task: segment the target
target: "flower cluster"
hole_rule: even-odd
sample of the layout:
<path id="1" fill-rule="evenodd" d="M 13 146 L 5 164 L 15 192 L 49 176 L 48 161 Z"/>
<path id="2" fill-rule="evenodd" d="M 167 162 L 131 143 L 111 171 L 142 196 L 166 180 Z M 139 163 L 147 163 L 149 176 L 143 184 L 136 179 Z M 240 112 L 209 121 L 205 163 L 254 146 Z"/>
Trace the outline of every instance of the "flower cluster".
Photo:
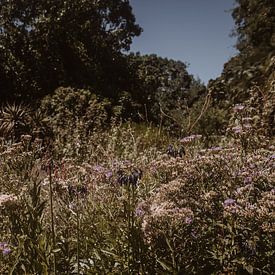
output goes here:
<path id="1" fill-rule="evenodd" d="M 137 186 L 137 185 L 139 181 L 142 177 L 142 171 L 139 169 L 134 169 L 130 174 L 126 174 L 124 171 L 120 170 L 117 173 L 118 177 L 117 178 L 117 182 L 121 185 L 126 185 L 131 184 L 133 186 Z"/>
<path id="2" fill-rule="evenodd" d="M 255 241 L 255 234 L 259 240 L 263 237 L 270 246 L 275 226 L 270 217 L 274 216 L 275 202 L 274 181 L 274 165 L 270 160 L 273 152 L 257 150 L 246 155 L 244 159 L 240 148 L 216 147 L 202 150 L 193 158 L 176 160 L 164 158 L 154 161 L 153 164 L 155 171 L 159 171 L 159 175 L 155 172 L 156 176 L 163 179 L 162 183 L 150 198 L 142 203 L 147 206 L 140 209 L 142 220 L 142 228 L 146 239 L 159 255 L 164 258 L 163 250 L 169 256 L 170 245 L 178 253 L 178 257 L 186 266 L 191 265 L 194 258 L 206 266 L 218 266 L 218 262 L 211 255 L 227 254 L 230 260 L 227 265 L 229 269 L 236 270 L 246 252 L 243 248 L 243 240 L 253 239 L 253 247 L 259 245 L 261 241 Z M 257 250 L 253 250 L 257 256 L 249 263 L 254 266 L 261 266 L 261 257 L 265 256 Z M 233 239 L 239 254 L 230 254 L 233 248 L 224 244 L 224 238 Z M 184 234 L 184 241 L 180 241 L 174 236 L 179 236 Z M 200 256 L 193 254 L 193 249 L 200 251 Z M 255 231 L 241 231 L 244 229 L 253 227 Z M 165 241 L 170 235 L 169 244 Z"/>
<path id="3" fill-rule="evenodd" d="M 166 152 L 168 156 L 175 157 L 173 158 L 180 157 L 180 158 L 183 157 L 185 154 L 185 150 L 183 146 L 181 146 L 178 148 L 170 144 L 168 147 Z"/>
<path id="4" fill-rule="evenodd" d="M 194 135 L 196 134 L 188 136 L 187 136 L 181 139 L 180 142 L 184 144 L 189 144 L 193 142 L 195 142 L 201 139 L 202 137 L 202 135 Z"/>
<path id="5" fill-rule="evenodd" d="M 5 256 L 11 253 L 12 250 L 11 249 L 8 243 L 4 242 L 0 242 L 0 250 L 4 256 Z"/>
<path id="6" fill-rule="evenodd" d="M 0 207 L 3 206 L 10 204 L 16 201 L 17 199 L 18 198 L 14 195 L 10 194 L 1 194 L 0 197 Z"/>

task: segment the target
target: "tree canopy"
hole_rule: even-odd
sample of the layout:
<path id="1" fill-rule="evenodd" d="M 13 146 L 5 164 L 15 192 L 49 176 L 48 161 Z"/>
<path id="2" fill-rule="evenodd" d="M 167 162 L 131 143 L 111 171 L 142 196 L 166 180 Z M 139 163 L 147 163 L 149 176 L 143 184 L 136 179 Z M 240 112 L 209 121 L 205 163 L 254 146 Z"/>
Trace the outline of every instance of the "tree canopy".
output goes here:
<path id="1" fill-rule="evenodd" d="M 128 51 L 133 37 L 141 34 L 141 29 L 136 23 L 128 0 L 113 0 L 109 1 L 97 0 L 42 0 L 38 1 L 32 0 L 0 0 L 0 85 L 1 99 L 10 98 L 37 98 L 49 93 L 59 86 L 67 86 L 84 87 L 90 86 L 104 94 L 115 93 L 125 71 L 125 59 L 122 52 Z"/>
<path id="2" fill-rule="evenodd" d="M 248 98 L 248 89 L 254 85 L 263 86 L 269 80 L 274 77 L 275 62 L 274 58 L 275 52 L 275 3 L 271 0 L 236 0 L 236 5 L 232 12 L 233 19 L 235 20 L 235 29 L 233 34 L 237 37 L 236 49 L 240 52 L 225 64 L 222 76 L 209 84 L 210 88 L 215 91 L 214 93 L 217 99 L 226 99 L 236 103 L 241 102 Z"/>
<path id="3" fill-rule="evenodd" d="M 150 118 L 154 119 L 158 118 L 161 109 L 165 110 L 165 111 L 176 108 L 176 104 L 182 104 L 185 99 L 187 99 L 190 86 L 192 79 L 191 75 L 188 74 L 186 65 L 182 62 L 160 57 L 154 54 L 150 55 L 143 55 L 138 54 L 134 55 L 133 54 L 129 56 L 129 62 L 132 69 L 135 73 L 135 82 L 134 97 L 141 103 L 143 107 L 146 105 L 148 115 L 152 114 Z"/>
<path id="4" fill-rule="evenodd" d="M 190 113 L 189 110 L 199 100 L 205 96 L 206 92 L 206 86 L 198 79 L 196 79 L 188 73 L 186 64 L 181 61 L 177 61 L 170 59 L 161 57 L 154 54 L 148 55 L 132 54 L 128 55 L 128 64 L 131 77 L 129 84 L 129 90 L 125 91 L 121 94 L 119 99 L 120 111 L 123 117 L 132 118 L 139 121 L 149 121 L 164 127 L 172 133 L 180 134 L 182 127 L 182 121 L 187 119 Z"/>
<path id="5" fill-rule="evenodd" d="M 143 29 L 137 24 L 128 0 L 65 0 L 42 0 L 38 1 L 30 0 L 0 0 L 0 92 L 2 101 L 24 100 L 29 102 L 53 93 L 58 87 L 72 87 L 75 92 L 81 89 L 90 90 L 102 97 L 110 99 L 112 105 L 120 108 L 119 113 L 125 116 L 137 119 L 141 118 L 159 122 L 160 112 L 169 113 L 170 109 L 175 109 L 186 101 L 191 83 L 195 80 L 189 75 L 183 62 L 171 60 L 153 55 L 127 54 L 133 37 L 139 35 Z"/>

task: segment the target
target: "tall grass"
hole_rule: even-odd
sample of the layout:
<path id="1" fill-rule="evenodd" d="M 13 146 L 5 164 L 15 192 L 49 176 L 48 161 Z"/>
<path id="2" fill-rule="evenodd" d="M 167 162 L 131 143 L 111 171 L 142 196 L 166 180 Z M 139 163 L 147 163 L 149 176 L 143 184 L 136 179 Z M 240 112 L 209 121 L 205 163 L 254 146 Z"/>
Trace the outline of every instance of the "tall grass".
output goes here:
<path id="1" fill-rule="evenodd" d="M 226 135 L 219 138 L 218 146 L 208 148 L 204 142 L 204 137 L 197 135 L 175 139 L 164 134 L 153 127 L 114 122 L 109 129 L 96 129 L 87 133 L 81 121 L 70 135 L 56 131 L 52 147 L 32 136 L 22 136 L 20 142 L 13 143 L 3 139 L 0 148 L 0 203 L 1 213 L 0 274 L 239 274 L 254 273 L 271 274 L 274 266 L 274 206 L 275 202 L 274 179 L 274 142 L 261 131 L 250 108 L 237 106 Z"/>

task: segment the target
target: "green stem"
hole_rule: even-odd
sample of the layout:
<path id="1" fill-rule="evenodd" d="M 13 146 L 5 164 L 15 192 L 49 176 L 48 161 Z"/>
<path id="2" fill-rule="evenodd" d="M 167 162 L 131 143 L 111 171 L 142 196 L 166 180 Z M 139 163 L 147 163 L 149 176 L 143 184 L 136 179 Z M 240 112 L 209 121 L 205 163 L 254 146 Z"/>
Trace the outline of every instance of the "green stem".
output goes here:
<path id="1" fill-rule="evenodd" d="M 77 216 L 77 274 L 79 275 L 80 269 L 80 264 L 79 253 L 80 249 L 79 245 L 80 239 L 80 234 L 79 230 L 80 228 L 79 213 L 79 194 L 77 194 L 77 214 L 76 212 Z"/>
<path id="2" fill-rule="evenodd" d="M 130 217 L 131 209 L 131 199 L 130 184 L 129 185 L 127 188 L 128 190 L 128 209 L 127 213 L 128 217 L 128 274 L 130 274 L 130 254 L 131 238 L 131 227 L 130 229 L 131 225 L 131 215 Z"/>
<path id="3" fill-rule="evenodd" d="M 52 160 L 50 160 L 49 169 L 49 176 L 50 194 L 50 203 L 51 221 L 51 226 L 52 236 L 53 250 L 55 247 L 55 233 L 54 220 L 53 203 L 53 199 L 52 182 Z M 54 275 L 56 275 L 56 262 L 55 253 L 53 253 L 53 269 Z"/>

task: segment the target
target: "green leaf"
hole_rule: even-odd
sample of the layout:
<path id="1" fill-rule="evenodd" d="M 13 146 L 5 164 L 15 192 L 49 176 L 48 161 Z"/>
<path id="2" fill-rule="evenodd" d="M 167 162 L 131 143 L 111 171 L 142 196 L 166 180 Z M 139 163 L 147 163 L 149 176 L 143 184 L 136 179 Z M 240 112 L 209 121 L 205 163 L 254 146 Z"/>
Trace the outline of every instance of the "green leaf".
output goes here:
<path id="1" fill-rule="evenodd" d="M 161 265 L 163 269 L 167 271 L 172 272 L 173 268 L 172 270 L 172 267 L 169 266 L 169 265 L 162 261 L 158 259 L 157 258 L 157 262 Z"/>

